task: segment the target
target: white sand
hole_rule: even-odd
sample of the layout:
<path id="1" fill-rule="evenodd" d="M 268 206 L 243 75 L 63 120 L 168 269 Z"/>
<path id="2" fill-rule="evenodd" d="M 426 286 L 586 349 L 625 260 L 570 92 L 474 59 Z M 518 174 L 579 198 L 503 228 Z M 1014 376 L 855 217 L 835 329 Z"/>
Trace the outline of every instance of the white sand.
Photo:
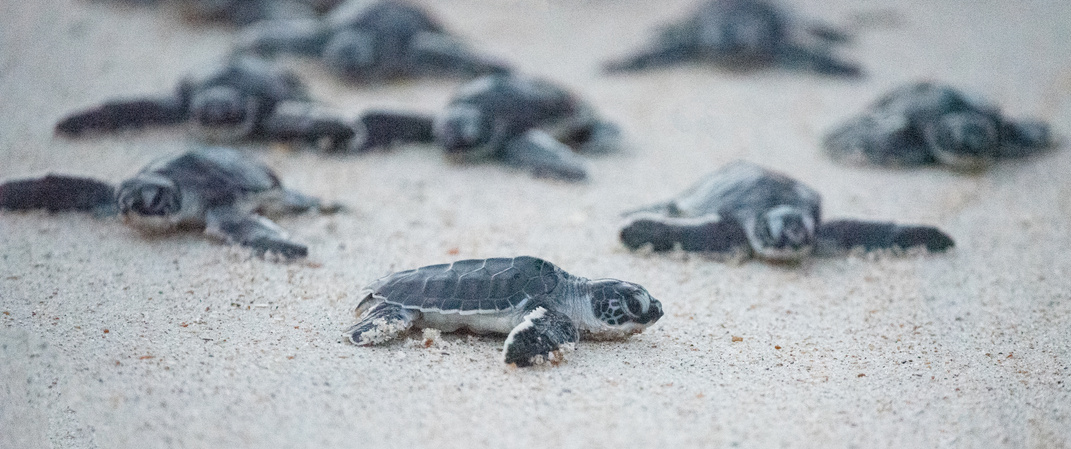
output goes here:
<path id="1" fill-rule="evenodd" d="M 1071 2 L 863 2 L 806 0 L 798 8 L 843 24 L 861 10 L 900 18 L 864 29 L 844 54 L 863 62 L 871 77 L 856 83 L 782 72 L 736 75 L 695 67 L 607 79 L 597 73 L 597 63 L 638 45 L 652 26 L 689 8 L 691 0 L 552 1 L 428 0 L 449 26 L 528 71 L 572 85 L 627 130 L 631 152 L 593 160 L 593 180 L 583 186 L 544 181 L 494 165 L 455 167 L 425 147 L 359 157 L 324 157 L 308 152 L 250 149 L 297 189 L 350 205 L 351 213 L 280 220 L 312 253 L 309 263 L 277 265 L 194 234 L 149 240 L 114 221 L 72 214 L 0 213 L 0 448 L 246 447 L 772 447 L 1069 447 L 1071 438 L 1071 152 L 1067 148 L 972 176 L 935 169 L 893 171 L 837 166 L 816 146 L 822 133 L 890 87 L 919 78 L 937 79 L 981 92 L 1001 102 L 1010 114 L 1044 117 L 1066 137 L 1071 129 Z M 190 148 L 185 133 L 161 132 L 79 141 L 53 138 L 51 128 L 62 114 L 113 96 L 169 90 L 181 75 L 222 56 L 235 36 L 225 28 L 188 26 L 164 11 L 67 0 L 0 2 L 0 180 L 57 171 L 119 181 L 159 155 Z M 501 363 L 502 338 L 443 334 L 427 349 L 418 331 L 406 342 L 365 349 L 340 342 L 363 285 L 392 271 L 462 258 L 523 255 L 543 256 L 577 275 L 635 280 L 663 302 L 667 314 L 654 328 L 625 342 L 581 342 L 560 366 L 517 370 Z M 753 262 L 730 266 L 694 257 L 630 255 L 616 240 L 619 212 L 676 194 L 700 176 L 739 157 L 790 173 L 824 193 L 827 214 L 936 224 L 955 236 L 958 249 L 947 255 L 877 260 L 818 260 L 793 269 Z M 422 82 L 362 89 L 336 82 L 312 64 L 297 63 L 310 77 L 316 93 L 350 114 L 375 105 L 435 110 L 445 102 L 454 82 Z"/>

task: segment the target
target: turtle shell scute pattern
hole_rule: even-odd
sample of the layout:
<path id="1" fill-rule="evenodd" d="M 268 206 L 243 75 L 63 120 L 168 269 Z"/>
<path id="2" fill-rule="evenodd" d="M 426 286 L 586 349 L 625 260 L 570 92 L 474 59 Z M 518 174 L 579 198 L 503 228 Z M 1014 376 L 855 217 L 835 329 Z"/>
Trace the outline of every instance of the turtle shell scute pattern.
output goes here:
<path id="1" fill-rule="evenodd" d="M 449 264 L 433 265 L 393 274 L 371 286 L 374 295 L 383 298 L 386 302 L 425 312 L 472 314 L 481 313 L 494 313 L 523 307 L 530 300 L 541 297 L 555 289 L 562 280 L 564 272 L 549 262 L 531 257 L 462 260 Z"/>

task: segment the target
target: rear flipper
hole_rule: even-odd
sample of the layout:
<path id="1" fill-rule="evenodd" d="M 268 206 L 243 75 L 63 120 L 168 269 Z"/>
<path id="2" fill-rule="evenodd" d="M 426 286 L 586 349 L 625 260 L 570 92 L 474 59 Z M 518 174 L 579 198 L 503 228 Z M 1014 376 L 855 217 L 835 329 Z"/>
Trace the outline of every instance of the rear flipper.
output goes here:
<path id="1" fill-rule="evenodd" d="M 697 58 L 697 53 L 693 47 L 685 45 L 663 45 L 643 50 L 633 55 L 603 64 L 603 70 L 607 73 L 632 72 L 679 64 Z"/>
<path id="2" fill-rule="evenodd" d="M 470 77 L 492 73 L 507 73 L 511 70 L 505 63 L 476 53 L 465 43 L 455 37 L 439 33 L 424 32 L 416 35 L 410 43 L 410 54 L 417 74 L 429 76 L 457 76 Z"/>
<path id="3" fill-rule="evenodd" d="M 419 311 L 408 310 L 400 306 L 383 302 L 376 305 L 362 314 L 357 324 L 344 331 L 343 336 L 355 345 L 373 345 L 385 342 L 395 338 L 410 328 L 419 315 Z"/>
<path id="4" fill-rule="evenodd" d="M 566 145 L 558 141 L 545 132 L 533 129 L 505 144 L 501 154 L 502 160 L 509 165 L 529 170 L 537 177 L 545 177 L 571 181 L 581 181 L 587 178 L 586 163 Z"/>
<path id="5" fill-rule="evenodd" d="M 787 46 L 778 53 L 778 63 L 786 68 L 806 70 L 825 75 L 848 78 L 861 78 L 864 74 L 862 68 L 857 64 L 840 60 L 827 51 L 813 50 L 799 46 Z"/>
<path id="6" fill-rule="evenodd" d="M 89 178 L 74 177 L 49 174 L 42 178 L 11 181 L 0 184 L 0 209 L 20 210 L 43 209 L 53 212 L 70 210 L 91 212 L 98 216 L 114 215 L 118 212 L 115 197 L 114 187 L 109 184 Z"/>
<path id="7" fill-rule="evenodd" d="M 744 229 L 734 220 L 724 219 L 716 215 L 711 215 L 692 218 L 667 217 L 657 214 L 641 212 L 630 216 L 629 221 L 620 232 L 620 238 L 623 244 L 630 249 L 637 249 L 647 244 L 651 244 L 653 250 L 658 252 L 672 250 L 679 244 L 684 251 L 711 253 L 725 258 L 732 258 L 750 254 L 751 248 Z"/>
<path id="8" fill-rule="evenodd" d="M 428 115 L 421 114 L 381 111 L 374 110 L 364 113 L 360 118 L 358 127 L 363 129 L 363 141 L 353 143 L 356 151 L 361 152 L 377 148 L 387 148 L 400 143 L 434 143 L 434 118 Z"/>
<path id="9" fill-rule="evenodd" d="M 329 34 L 320 20 L 309 19 L 305 20 L 281 20 L 260 22 L 248 28 L 241 33 L 236 44 L 237 52 L 245 52 L 268 57 L 284 54 L 295 54 L 309 56 L 319 56 L 327 41 Z"/>
<path id="10" fill-rule="evenodd" d="M 573 344 L 579 340 L 579 332 L 576 326 L 570 318 L 561 312 L 551 311 L 540 306 L 526 315 L 521 323 L 511 330 L 506 339 L 503 351 L 505 364 L 515 364 L 519 367 L 525 367 L 543 363 L 549 361 L 553 361 L 554 353 L 559 350 L 565 345 Z"/>
<path id="11" fill-rule="evenodd" d="M 934 227 L 922 226 L 903 226 L 890 223 L 869 222 L 852 220 L 838 220 L 824 223 L 817 230 L 815 252 L 817 256 L 838 256 L 860 249 L 867 252 L 881 250 L 891 250 L 898 253 L 914 248 L 923 248 L 930 252 L 945 252 L 955 245 L 951 237 Z"/>
<path id="12" fill-rule="evenodd" d="M 251 248 L 257 256 L 276 255 L 288 260 L 306 257 L 308 252 L 307 247 L 287 239 L 286 232 L 280 227 L 265 217 L 249 214 L 245 214 L 230 208 L 216 208 L 208 211 L 206 215 L 206 227 L 205 232 L 209 235 L 219 238 L 231 244 L 236 244 Z"/>
<path id="13" fill-rule="evenodd" d="M 1001 145 L 998 151 L 998 157 L 1010 158 L 1027 156 L 1044 151 L 1053 147 L 1055 143 L 1048 124 L 1039 120 L 1021 120 L 1019 121 L 1006 121 L 1002 124 L 1000 132 L 1001 136 Z"/>
<path id="14" fill-rule="evenodd" d="M 72 138 L 88 132 L 110 132 L 131 129 L 137 129 L 152 125 L 167 125 L 180 123 L 188 119 L 189 115 L 186 102 L 181 93 L 176 96 L 114 101 L 67 116 L 56 125 L 55 132 Z"/>
<path id="15" fill-rule="evenodd" d="M 839 162 L 857 165 L 873 164 L 883 166 L 913 166 L 934 163 L 936 160 L 919 132 L 910 124 L 908 120 L 897 114 L 867 113 L 852 119 L 828 133 L 823 141 L 823 146 L 831 158 Z"/>
<path id="16" fill-rule="evenodd" d="M 271 140 L 301 140 L 311 143 L 324 150 L 333 152 L 346 150 L 352 139 L 356 135 L 356 131 L 352 125 L 338 116 L 327 112 L 313 103 L 303 102 L 287 102 L 277 106 L 272 114 L 262 119 L 254 133 L 256 137 Z"/>

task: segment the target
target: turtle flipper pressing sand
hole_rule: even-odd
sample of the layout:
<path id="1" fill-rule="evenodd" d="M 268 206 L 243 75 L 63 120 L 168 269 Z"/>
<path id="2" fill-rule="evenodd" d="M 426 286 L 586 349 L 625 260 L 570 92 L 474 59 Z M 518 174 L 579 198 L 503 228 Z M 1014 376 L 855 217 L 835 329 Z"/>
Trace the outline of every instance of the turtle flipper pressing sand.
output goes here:
<path id="1" fill-rule="evenodd" d="M 948 86 L 927 82 L 919 82 L 901 86 L 882 96 L 863 113 L 829 132 L 824 141 L 825 150 L 833 159 L 847 163 L 905 167 L 941 163 L 960 170 L 971 170 L 986 167 L 996 160 L 1027 156 L 1051 148 L 1054 141 L 1047 124 L 1037 120 L 1013 120 L 1004 116 L 996 105 Z"/>
<path id="2" fill-rule="evenodd" d="M 640 332 L 663 316 L 661 304 L 639 285 L 614 279 L 591 280 L 570 275 L 551 263 L 534 257 L 522 257 L 465 260 L 394 273 L 379 280 L 367 287 L 356 310 L 359 322 L 344 332 L 344 336 L 355 345 L 374 345 L 390 340 L 412 327 L 437 329 L 448 332 L 463 329 L 478 333 L 507 334 L 503 350 L 505 363 L 527 366 L 550 360 L 560 348 L 576 342 L 582 336 L 599 339 L 622 338 Z"/>
<path id="3" fill-rule="evenodd" d="M 167 232 L 180 229 L 202 229 L 208 234 L 230 243 L 250 248 L 259 255 L 272 254 L 287 259 L 307 256 L 307 246 L 289 240 L 286 231 L 261 214 L 276 216 L 318 209 L 325 212 L 338 211 L 338 206 L 322 204 L 319 200 L 283 187 L 274 173 L 264 165 L 246 158 L 236 151 L 223 148 L 206 148 L 154 162 L 116 188 L 109 184 L 86 178 L 51 175 L 42 178 L 12 181 L 0 184 L 0 209 L 24 210 L 32 209 L 92 211 L 99 215 L 120 214 L 128 225 L 149 233 Z"/>
<path id="4" fill-rule="evenodd" d="M 830 48 L 849 40 L 847 34 L 825 24 L 807 22 L 778 7 L 774 2 L 761 0 L 712 0 L 701 3 L 691 16 L 677 23 L 665 26 L 651 44 L 631 55 L 604 65 L 608 72 L 629 72 L 679 64 L 691 61 L 708 62 L 721 67 L 738 70 L 775 66 L 810 71 L 833 76 L 856 77 L 863 73 L 857 65 L 837 59 Z"/>
<path id="5" fill-rule="evenodd" d="M 655 251 L 671 250 L 678 246 L 687 251 L 705 252 L 729 258 L 755 256 L 772 261 L 796 261 L 812 253 L 822 256 L 839 255 L 857 249 L 902 251 L 918 247 L 935 252 L 946 251 L 954 245 L 952 239 L 936 228 L 854 220 L 822 221 L 820 194 L 792 178 L 743 161 L 730 164 L 705 177 L 673 200 L 626 214 L 627 223 L 621 231 L 620 238 L 627 247 L 634 249 L 650 244 Z"/>
<path id="6" fill-rule="evenodd" d="M 258 58 L 242 57 L 213 68 L 204 76 L 184 79 L 171 95 L 114 100 L 72 114 L 60 120 L 55 127 L 56 133 L 68 137 L 77 137 L 93 133 L 104 133 L 191 122 L 198 133 L 212 141 L 230 142 L 242 140 L 304 141 L 333 150 L 343 150 L 355 133 L 352 124 L 311 101 L 301 80 L 294 73 L 279 69 Z"/>
<path id="7" fill-rule="evenodd" d="M 388 0 L 369 2 L 352 2 L 336 9 L 330 16 L 322 20 L 272 21 L 261 23 L 246 31 L 239 44 L 240 51 L 269 56 L 285 53 L 319 57 L 328 68 L 340 77 L 354 82 L 373 82 L 422 77 L 459 77 L 468 78 L 492 72 L 505 72 L 509 69 L 500 62 L 476 52 L 458 38 L 450 34 L 423 9 L 406 2 Z"/>
<path id="8" fill-rule="evenodd" d="M 586 162 L 576 154 L 596 154 L 612 152 L 620 148 L 620 131 L 615 125 L 601 119 L 590 105 L 561 87 L 540 79 L 500 74 L 486 76 L 470 82 L 460 88 L 443 112 L 436 116 L 408 113 L 377 111 L 366 113 L 360 120 L 365 132 L 362 148 L 367 149 L 403 142 L 434 143 L 443 148 L 448 157 L 459 162 L 494 160 L 529 171 L 538 176 L 577 181 L 587 178 Z"/>

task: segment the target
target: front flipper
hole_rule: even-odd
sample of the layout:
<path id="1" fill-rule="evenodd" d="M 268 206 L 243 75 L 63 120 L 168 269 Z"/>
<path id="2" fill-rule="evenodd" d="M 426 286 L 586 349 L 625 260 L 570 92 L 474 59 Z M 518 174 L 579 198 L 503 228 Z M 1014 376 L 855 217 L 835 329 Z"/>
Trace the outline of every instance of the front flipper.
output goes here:
<path id="1" fill-rule="evenodd" d="M 387 148 L 400 143 L 434 143 L 434 118 L 428 115 L 409 113 L 372 110 L 365 113 L 359 119 L 359 127 L 363 129 L 363 141 L 355 143 L 355 150 L 361 152 L 379 148 Z"/>
<path id="2" fill-rule="evenodd" d="M 476 53 L 465 43 L 455 37 L 439 33 L 424 32 L 415 35 L 410 44 L 410 53 L 416 74 L 428 76 L 459 76 L 470 77 L 492 73 L 507 73 L 511 70 L 505 63 Z"/>
<path id="3" fill-rule="evenodd" d="M 836 161 L 855 165 L 912 166 L 936 163 L 935 158 L 920 134 L 907 119 L 898 114 L 867 113 L 852 119 L 828 133 L 822 143 L 828 155 Z"/>
<path id="4" fill-rule="evenodd" d="M 646 49 L 618 60 L 608 62 L 602 66 L 605 73 L 632 72 L 673 65 L 699 58 L 693 45 L 674 45 L 662 45 Z"/>
<path id="5" fill-rule="evenodd" d="M 1048 124 L 1039 120 L 1022 120 L 1018 121 L 1003 121 L 1001 128 L 1001 145 L 997 155 L 1004 158 L 1024 157 L 1044 151 L 1053 147 L 1055 143 Z"/>
<path id="6" fill-rule="evenodd" d="M 308 56 L 318 56 L 326 44 L 328 34 L 320 20 L 308 19 L 306 20 L 281 20 L 260 22 L 244 30 L 239 37 L 236 46 L 238 52 L 246 52 L 262 56 L 275 56 L 279 54 L 296 54 Z"/>
<path id="7" fill-rule="evenodd" d="M 859 249 L 867 252 L 885 249 L 900 252 L 920 247 L 930 252 L 945 252 L 955 245 L 951 237 L 936 228 L 927 226 L 902 226 L 891 223 L 871 222 L 852 220 L 838 220 L 824 223 L 817 229 L 815 255 L 822 256 L 840 256 Z"/>
<path id="8" fill-rule="evenodd" d="M 398 305 L 381 302 L 362 314 L 357 324 L 344 331 L 343 336 L 355 345 L 373 345 L 389 341 L 410 328 L 420 312 L 406 309 Z"/>
<path id="9" fill-rule="evenodd" d="M 287 260 L 306 257 L 308 252 L 307 247 L 289 240 L 283 229 L 265 217 L 252 214 L 244 214 L 232 208 L 217 208 L 209 210 L 206 214 L 206 234 L 219 238 L 231 244 L 236 244 L 250 248 L 259 256 L 265 256 L 271 254 L 277 255 Z"/>
<path id="10" fill-rule="evenodd" d="M 501 159 L 509 165 L 530 170 L 536 177 L 547 177 L 570 181 L 581 181 L 586 179 L 587 175 L 586 163 L 580 157 L 575 154 L 571 148 L 555 139 L 544 131 L 533 129 L 505 144 L 501 154 Z"/>
<path id="11" fill-rule="evenodd" d="M 0 184 L 0 209 L 20 210 L 43 209 L 53 212 L 70 210 L 91 212 L 98 216 L 115 215 L 117 211 L 114 186 L 94 179 L 50 174 L 42 178 L 11 181 Z"/>
<path id="12" fill-rule="evenodd" d="M 777 55 L 777 59 L 780 65 L 787 68 L 805 70 L 825 75 L 849 78 L 861 78 L 864 74 L 862 68 L 857 64 L 840 60 L 834 57 L 832 53 L 822 50 L 813 50 L 799 45 L 788 45 L 781 49 Z"/>
<path id="13" fill-rule="evenodd" d="M 321 108 L 313 103 L 303 102 L 289 102 L 278 105 L 270 115 L 261 120 L 254 132 L 255 137 L 270 140 L 302 140 L 313 144 L 322 149 L 332 152 L 345 150 L 352 139 L 356 134 L 354 127 L 344 119 Z"/>
<path id="14" fill-rule="evenodd" d="M 166 125 L 180 123 L 186 120 L 189 116 L 186 103 L 181 94 L 175 96 L 114 101 L 105 103 L 100 106 L 75 113 L 64 118 L 55 127 L 55 133 L 73 137 L 89 132 L 108 132 L 141 128 L 151 125 Z"/>
<path id="15" fill-rule="evenodd" d="M 667 217 L 662 215 L 649 213 L 637 213 L 629 217 L 629 221 L 620 232 L 620 238 L 623 244 L 630 249 L 636 249 L 646 244 L 651 244 L 654 251 L 669 251 L 679 244 L 684 251 L 712 253 L 726 258 L 732 258 L 750 254 L 751 248 L 745 231 L 735 220 L 727 219 L 714 215 L 689 218 Z"/>
<path id="16" fill-rule="evenodd" d="M 505 364 L 515 364 L 519 367 L 525 367 L 543 363 L 551 360 L 554 352 L 559 350 L 564 345 L 574 343 L 579 340 L 579 332 L 575 324 L 569 317 L 560 312 L 548 310 L 543 307 L 538 307 L 526 315 L 521 323 L 511 330 L 506 339 L 503 350 Z"/>

